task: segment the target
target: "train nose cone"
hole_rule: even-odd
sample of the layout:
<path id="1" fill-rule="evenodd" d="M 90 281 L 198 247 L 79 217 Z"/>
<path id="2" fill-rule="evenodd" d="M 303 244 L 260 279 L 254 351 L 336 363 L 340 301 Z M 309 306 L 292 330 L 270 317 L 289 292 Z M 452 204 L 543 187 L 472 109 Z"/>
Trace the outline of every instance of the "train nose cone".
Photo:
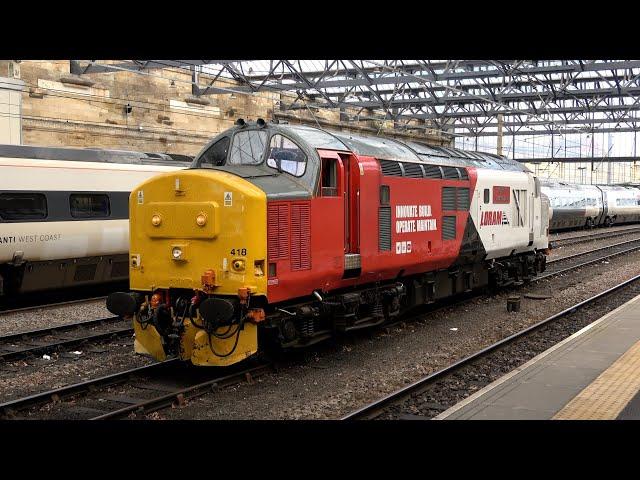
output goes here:
<path id="1" fill-rule="evenodd" d="M 106 306 L 109 312 L 119 316 L 128 316 L 134 314 L 137 308 L 138 303 L 134 295 L 124 292 L 114 292 L 107 297 Z"/>

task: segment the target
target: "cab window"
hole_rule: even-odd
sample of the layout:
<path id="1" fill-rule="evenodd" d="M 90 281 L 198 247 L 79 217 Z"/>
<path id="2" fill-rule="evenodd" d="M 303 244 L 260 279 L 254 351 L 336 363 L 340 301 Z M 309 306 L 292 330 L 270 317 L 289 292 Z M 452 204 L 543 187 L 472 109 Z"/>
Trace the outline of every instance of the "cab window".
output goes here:
<path id="1" fill-rule="evenodd" d="M 219 166 L 224 165 L 227 157 L 227 153 L 229 148 L 230 141 L 229 137 L 224 137 L 218 141 L 208 148 L 201 158 L 201 166 L 207 167 L 208 166 Z"/>
<path id="2" fill-rule="evenodd" d="M 228 160 L 228 164 L 237 165 L 257 165 L 261 163 L 267 140 L 267 132 L 262 130 L 240 131 L 234 135 Z"/>
<path id="3" fill-rule="evenodd" d="M 302 176 L 305 171 L 307 158 L 305 154 L 299 146 L 289 139 L 279 134 L 275 134 L 271 139 L 269 147 L 269 153 L 267 159 L 267 165 L 271 167 L 298 177 Z"/>
<path id="4" fill-rule="evenodd" d="M 332 196 L 338 196 L 337 183 L 337 160 L 330 158 L 323 158 L 322 161 L 322 184 L 321 182 L 322 190 L 321 192 L 323 197 Z"/>

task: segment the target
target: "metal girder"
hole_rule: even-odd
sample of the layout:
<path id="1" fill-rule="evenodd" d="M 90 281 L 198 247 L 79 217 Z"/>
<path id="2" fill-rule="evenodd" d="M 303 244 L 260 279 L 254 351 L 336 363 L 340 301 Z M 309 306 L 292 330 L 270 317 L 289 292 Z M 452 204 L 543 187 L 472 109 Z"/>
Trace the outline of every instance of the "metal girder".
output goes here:
<path id="1" fill-rule="evenodd" d="M 625 162 L 627 163 L 640 161 L 640 157 L 556 157 L 554 158 L 549 157 L 545 158 L 517 158 L 517 161 L 521 163 L 587 163 L 595 160 L 599 163 L 610 163 Z"/>
<path id="2" fill-rule="evenodd" d="M 471 103 L 495 102 L 506 104 L 518 102 L 539 101 L 542 94 L 546 96 L 546 92 L 526 92 L 497 93 L 493 95 L 465 95 L 434 97 L 430 96 L 411 98 L 396 99 L 387 103 L 389 107 L 416 106 L 426 105 L 435 106 L 443 106 L 449 104 L 461 105 Z M 554 100 L 561 100 L 590 99 L 598 96 L 605 96 L 612 98 L 640 95 L 640 86 L 633 87 L 601 89 L 574 90 L 561 94 L 555 95 Z M 380 101 L 352 101 L 345 104 L 357 108 L 381 108 Z M 314 108 L 330 108 L 330 104 L 321 104 L 315 103 Z"/>
<path id="3" fill-rule="evenodd" d="M 534 115 L 538 113 L 537 109 L 528 108 L 524 108 L 517 111 L 501 110 L 495 110 L 487 111 L 475 110 L 452 112 L 444 113 L 440 116 L 429 113 L 419 112 L 411 115 L 411 118 L 429 120 L 437 117 L 454 119 L 468 117 L 493 117 L 500 113 L 505 116 Z M 640 105 L 630 105 L 620 104 L 618 105 L 606 105 L 593 107 L 588 110 L 581 106 L 569 106 L 555 107 L 550 111 L 554 114 L 559 114 L 582 113 L 586 114 L 591 113 L 601 113 L 617 111 L 633 111 L 640 110 Z"/>
<path id="4" fill-rule="evenodd" d="M 225 65 L 230 63 L 237 62 L 237 60 L 135 60 L 125 61 L 115 64 L 106 64 L 94 63 L 97 61 L 70 60 L 70 73 L 80 75 L 90 73 L 118 72 L 123 70 L 138 71 L 146 69 L 179 68 L 189 68 L 193 66 L 197 66 L 213 64 L 218 64 Z"/>
<path id="5" fill-rule="evenodd" d="M 592 133 L 596 134 L 603 133 L 612 133 L 635 132 L 640 131 L 640 125 L 635 126 L 629 126 L 616 128 L 608 127 L 593 129 L 587 131 L 577 132 L 568 131 L 565 129 L 555 129 L 533 130 L 524 130 L 508 131 L 504 133 L 504 137 L 519 136 L 562 135 L 573 134 L 588 134 Z M 455 133 L 456 136 L 467 137 L 493 137 L 497 136 L 497 132 L 488 132 L 484 131 L 475 133 L 471 131 L 467 133 Z M 455 124 L 455 128 L 460 129 L 465 128 Z"/>

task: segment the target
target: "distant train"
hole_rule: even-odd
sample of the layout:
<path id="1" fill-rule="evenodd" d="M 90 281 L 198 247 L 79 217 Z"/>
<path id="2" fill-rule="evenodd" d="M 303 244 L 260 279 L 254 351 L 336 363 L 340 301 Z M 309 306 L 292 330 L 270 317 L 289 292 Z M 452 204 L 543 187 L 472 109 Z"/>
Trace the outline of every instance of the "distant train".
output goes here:
<path id="1" fill-rule="evenodd" d="M 605 185 L 590 185 L 572 184 L 560 181 L 546 179 L 541 179 L 541 190 L 549 199 L 550 206 L 549 223 L 550 231 L 555 231 L 576 228 L 602 226 L 608 227 L 614 224 L 635 223 L 640 221 L 640 190 L 637 186 Z"/>
<path id="2" fill-rule="evenodd" d="M 128 276 L 128 254 L 129 232 L 128 211 L 129 195 L 134 186 L 157 174 L 185 168 L 189 164 L 164 154 L 152 154 L 115 150 L 59 148 L 7 145 L 0 145 L 0 296 L 58 288 L 126 280 Z"/>

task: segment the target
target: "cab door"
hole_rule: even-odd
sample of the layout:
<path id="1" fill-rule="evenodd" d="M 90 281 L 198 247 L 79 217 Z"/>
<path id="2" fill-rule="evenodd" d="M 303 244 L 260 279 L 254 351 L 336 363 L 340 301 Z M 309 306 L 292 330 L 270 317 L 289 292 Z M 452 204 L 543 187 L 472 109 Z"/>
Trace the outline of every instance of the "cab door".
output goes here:
<path id="1" fill-rule="evenodd" d="M 342 183 L 343 187 L 342 193 L 344 206 L 344 212 L 345 236 L 344 240 L 345 246 L 345 254 L 360 254 L 359 235 L 359 216 L 360 194 L 360 172 L 357 160 L 352 154 L 339 154 L 341 162 L 341 169 L 343 177 Z"/>

